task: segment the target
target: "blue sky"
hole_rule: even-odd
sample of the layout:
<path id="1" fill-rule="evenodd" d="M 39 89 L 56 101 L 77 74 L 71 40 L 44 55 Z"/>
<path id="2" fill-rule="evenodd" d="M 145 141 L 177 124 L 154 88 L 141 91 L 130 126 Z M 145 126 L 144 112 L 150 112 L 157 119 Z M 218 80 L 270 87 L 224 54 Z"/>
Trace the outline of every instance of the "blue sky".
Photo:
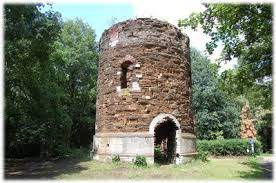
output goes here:
<path id="1" fill-rule="evenodd" d="M 133 8 L 131 4 L 124 3 L 120 4 L 119 3 L 113 4 L 108 4 L 106 3 L 102 4 L 96 3 L 98 4 L 60 4 L 57 3 L 53 4 L 53 10 L 60 12 L 62 15 L 63 20 L 78 18 L 80 18 L 89 24 L 95 31 L 98 41 L 105 29 L 109 28 L 112 17 L 117 19 L 119 21 L 123 21 L 128 19 L 134 17 L 134 12 Z"/>
<path id="2" fill-rule="evenodd" d="M 78 18 L 80 18 L 89 24 L 95 30 L 96 36 L 96 40 L 99 40 L 104 30 L 110 27 L 110 23 L 112 18 L 116 18 L 118 22 L 137 17 L 150 17 L 155 18 L 166 21 L 176 26 L 179 19 L 187 18 L 191 13 L 203 11 L 205 9 L 199 0 L 194 0 L 188 3 L 183 0 L 171 0 L 167 1 L 155 0 L 87 0 L 84 4 L 83 0 L 77 0 L 73 3 L 63 0 L 63 2 L 58 3 L 56 0 L 53 5 L 53 10 L 60 12 L 62 15 L 63 20 Z M 194 31 L 190 29 L 181 30 L 189 36 L 190 40 L 190 46 L 195 48 L 202 52 L 205 52 L 205 45 L 210 39 L 210 37 L 203 33 L 201 29 Z M 213 63 L 220 57 L 220 53 L 222 49 L 222 45 L 219 45 L 212 55 L 206 55 Z M 238 62 L 234 59 L 233 62 L 228 62 L 224 64 L 221 64 L 223 70 L 231 68 Z"/>

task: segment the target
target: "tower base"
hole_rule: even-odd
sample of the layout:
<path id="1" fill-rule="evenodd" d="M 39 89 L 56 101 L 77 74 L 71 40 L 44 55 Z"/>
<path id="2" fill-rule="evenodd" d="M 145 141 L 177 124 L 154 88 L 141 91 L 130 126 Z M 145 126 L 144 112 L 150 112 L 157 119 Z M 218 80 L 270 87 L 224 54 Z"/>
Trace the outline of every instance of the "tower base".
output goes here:
<path id="1" fill-rule="evenodd" d="M 131 162 L 134 161 L 136 156 L 140 155 L 145 156 L 146 160 L 148 164 L 154 164 L 154 136 L 147 132 L 137 133 L 133 133 L 127 132 L 129 133 L 98 133 L 94 135 L 93 140 L 93 148 L 91 152 L 91 157 L 92 155 L 93 160 L 97 160 L 105 162 L 111 162 L 113 157 L 117 155 L 119 156 L 121 161 Z M 175 160 L 176 164 L 184 163 L 192 159 L 196 154 L 196 138 L 193 134 L 183 133 L 180 139 L 176 139 L 176 152 L 179 156 Z"/>

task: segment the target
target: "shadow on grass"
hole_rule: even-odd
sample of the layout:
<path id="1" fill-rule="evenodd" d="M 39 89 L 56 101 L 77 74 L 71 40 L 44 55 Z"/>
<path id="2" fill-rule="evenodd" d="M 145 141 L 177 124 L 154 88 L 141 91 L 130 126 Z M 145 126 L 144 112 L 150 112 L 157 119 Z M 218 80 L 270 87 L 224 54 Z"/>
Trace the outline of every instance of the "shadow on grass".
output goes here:
<path id="1" fill-rule="evenodd" d="M 240 171 L 240 176 L 241 178 L 250 179 L 254 179 L 271 180 L 272 178 L 273 171 L 272 166 L 272 162 L 265 162 L 261 163 L 259 162 L 255 159 L 252 159 L 246 162 L 244 162 L 241 164 L 249 166 L 251 169 L 251 171 Z"/>
<path id="2" fill-rule="evenodd" d="M 79 172 L 88 169 L 83 167 L 78 163 L 89 161 L 89 159 L 57 159 L 59 160 L 52 159 L 48 160 L 34 159 L 6 159 L 5 162 L 5 173 L 4 178 L 7 179 L 53 179 L 57 176 L 65 172 L 68 174 L 74 173 L 78 173 Z"/>

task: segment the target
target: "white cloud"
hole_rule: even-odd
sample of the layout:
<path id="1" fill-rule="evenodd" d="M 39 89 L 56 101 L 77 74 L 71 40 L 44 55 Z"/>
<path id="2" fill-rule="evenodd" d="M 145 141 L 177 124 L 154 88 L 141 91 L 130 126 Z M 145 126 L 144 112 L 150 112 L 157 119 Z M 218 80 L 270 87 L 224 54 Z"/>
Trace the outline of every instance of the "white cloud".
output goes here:
<path id="1" fill-rule="evenodd" d="M 178 19 L 182 18 L 187 17 L 193 12 L 198 12 L 204 9 L 199 0 L 195 1 L 189 2 L 181 0 L 159 1 L 154 0 L 148 1 L 150 0 L 140 0 L 138 1 L 132 1 L 132 2 L 134 6 L 134 14 L 139 17 L 149 17 L 151 16 L 162 20 L 166 20 L 174 25 L 178 25 L 177 24 Z"/>
<path id="2" fill-rule="evenodd" d="M 176 26 L 178 25 L 178 21 L 179 19 L 188 18 L 191 13 L 195 12 L 199 12 L 204 10 L 204 7 L 198 0 L 189 2 L 181 0 L 159 1 L 151 0 L 153 1 L 144 0 L 140 0 L 138 1 L 133 1 L 134 13 L 135 17 L 139 18 L 140 17 L 151 17 L 166 21 Z M 191 29 L 186 30 L 180 29 L 188 35 L 190 39 L 190 43 L 192 47 L 195 47 L 201 51 L 204 51 L 205 47 L 205 43 L 209 40 L 209 37 L 204 34 L 200 30 L 196 32 L 191 30 Z"/>
<path id="3" fill-rule="evenodd" d="M 144 0 L 141 0 L 137 1 L 133 1 L 134 13 L 135 17 L 139 18 L 142 17 L 151 17 L 166 21 L 176 26 L 177 26 L 178 22 L 179 19 L 188 18 L 191 13 L 195 12 L 199 12 L 203 10 L 204 10 L 204 8 L 198 0 L 189 2 L 181 0 L 159 1 L 151 0 L 153 1 Z M 204 34 L 200 30 L 196 32 L 191 30 L 192 29 L 185 30 L 181 30 L 186 33 L 190 38 L 190 43 L 192 47 L 195 47 L 201 51 L 204 51 L 205 47 L 205 43 L 209 40 L 209 37 Z"/>

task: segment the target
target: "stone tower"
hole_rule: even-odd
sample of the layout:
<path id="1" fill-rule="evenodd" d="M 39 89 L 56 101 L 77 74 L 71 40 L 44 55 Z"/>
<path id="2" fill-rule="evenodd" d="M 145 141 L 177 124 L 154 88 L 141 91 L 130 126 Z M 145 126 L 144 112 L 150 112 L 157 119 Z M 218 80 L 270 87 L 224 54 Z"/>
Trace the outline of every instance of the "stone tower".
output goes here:
<path id="1" fill-rule="evenodd" d="M 95 134 L 93 140 L 93 159 L 104 161 L 110 161 L 113 155 L 119 155 L 121 160 L 126 161 L 131 161 L 138 155 L 144 155 L 149 163 L 154 163 L 154 146 L 161 146 L 164 154 L 171 163 L 178 162 L 184 162 L 192 157 L 196 154 L 194 125 L 191 108 L 191 71 L 189 51 L 189 38 L 173 25 L 156 19 L 143 18 L 132 20 L 128 20 L 114 25 L 104 32 L 100 41 L 100 53 L 99 70 L 97 88 L 97 94 Z"/>

